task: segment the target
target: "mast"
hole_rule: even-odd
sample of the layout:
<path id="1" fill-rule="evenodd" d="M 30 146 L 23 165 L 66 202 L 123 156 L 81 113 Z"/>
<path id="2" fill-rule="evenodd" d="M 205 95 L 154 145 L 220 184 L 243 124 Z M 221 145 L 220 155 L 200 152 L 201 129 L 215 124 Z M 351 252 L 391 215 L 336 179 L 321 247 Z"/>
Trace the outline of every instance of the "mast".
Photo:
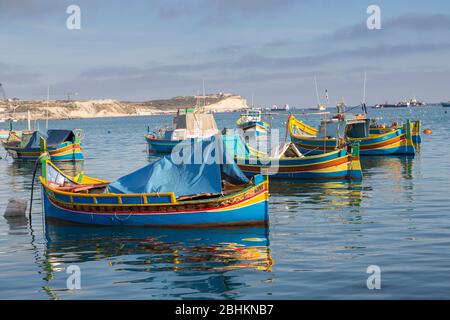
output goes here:
<path id="1" fill-rule="evenodd" d="M 204 78 L 202 82 L 203 88 L 203 104 L 204 108 L 206 106 L 206 102 L 205 89 L 205 83 Z"/>
<path id="2" fill-rule="evenodd" d="M 27 110 L 27 121 L 28 131 L 31 131 L 31 115 L 30 110 Z"/>
<path id="3" fill-rule="evenodd" d="M 366 104 L 366 72 L 364 72 L 364 79 L 363 94 L 363 104 Z"/>
<path id="4" fill-rule="evenodd" d="M 47 88 L 47 94 L 46 109 L 46 130 L 48 130 L 48 123 L 49 109 L 48 111 L 49 105 L 49 85 Z"/>
<path id="5" fill-rule="evenodd" d="M 314 77 L 315 83 L 315 89 L 316 93 L 317 105 L 319 109 L 320 107 L 320 102 L 318 90 L 317 79 L 318 78 Z"/>

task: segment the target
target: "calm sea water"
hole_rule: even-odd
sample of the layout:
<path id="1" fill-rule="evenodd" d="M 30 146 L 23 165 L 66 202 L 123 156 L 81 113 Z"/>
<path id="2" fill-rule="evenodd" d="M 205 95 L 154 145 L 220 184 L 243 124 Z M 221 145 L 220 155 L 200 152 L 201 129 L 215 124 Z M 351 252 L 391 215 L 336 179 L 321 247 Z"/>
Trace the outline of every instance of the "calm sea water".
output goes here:
<path id="1" fill-rule="evenodd" d="M 30 195 L 33 165 L 13 162 L 10 158 L 0 160 L 0 299 L 281 299 L 359 299 L 428 298 L 446 299 L 450 297 L 450 145 L 450 109 L 431 107 L 425 109 L 369 110 L 370 115 L 388 121 L 410 118 L 422 120 L 423 127 L 433 129 L 433 135 L 424 135 L 420 152 L 414 158 L 400 157 L 375 157 L 363 159 L 364 180 L 360 183 L 328 182 L 323 183 L 271 182 L 270 228 L 211 229 L 207 230 L 174 230 L 168 229 L 88 227 L 43 224 L 39 187 L 35 192 L 31 226 L 27 219 L 4 219 L 3 214 L 10 197 L 29 199 Z M 147 125 L 155 129 L 171 121 L 171 117 L 156 116 L 59 121 L 50 121 L 50 128 L 81 128 L 85 131 L 84 148 L 86 160 L 82 166 L 64 165 L 67 171 L 83 170 L 91 175 L 113 179 L 137 169 L 152 160 L 147 155 L 144 137 Z M 81 271 L 81 290 L 66 290 L 66 267 L 77 264 Z M 381 269 L 381 290 L 367 290 L 368 265 L 378 265 Z M 220 127 L 232 127 L 238 114 L 219 114 L 215 116 Z M 284 128 L 287 115 L 274 115 L 272 121 L 274 127 Z M 307 120 L 315 125 L 319 119 L 309 115 Z"/>

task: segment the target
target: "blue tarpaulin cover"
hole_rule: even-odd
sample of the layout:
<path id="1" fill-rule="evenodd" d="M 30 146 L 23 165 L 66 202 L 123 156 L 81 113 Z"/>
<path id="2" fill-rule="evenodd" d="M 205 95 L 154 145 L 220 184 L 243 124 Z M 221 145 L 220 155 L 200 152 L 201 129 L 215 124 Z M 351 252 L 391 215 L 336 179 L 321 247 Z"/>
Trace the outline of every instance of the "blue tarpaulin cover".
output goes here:
<path id="1" fill-rule="evenodd" d="M 231 183 L 236 184 L 247 184 L 249 181 L 234 162 L 224 163 L 225 155 L 221 137 L 212 137 L 207 139 L 194 142 L 193 143 L 201 144 L 202 156 L 203 161 L 199 164 L 193 162 L 196 158 L 194 154 L 194 150 L 198 151 L 198 147 L 193 147 L 182 151 L 190 153 L 183 155 L 184 162 L 177 161 L 170 155 L 164 157 L 132 173 L 120 178 L 113 182 L 108 186 L 108 192 L 121 194 L 140 193 L 174 192 L 176 197 L 197 195 L 206 193 L 219 194 L 222 192 L 222 178 Z M 215 161 L 220 158 L 222 161 Z"/>
<path id="2" fill-rule="evenodd" d="M 225 149 L 228 153 L 229 155 L 236 156 L 242 158 L 246 158 L 250 156 L 250 152 L 248 147 L 241 136 L 238 134 L 227 134 L 222 136 L 222 138 L 224 142 Z"/>
<path id="3" fill-rule="evenodd" d="M 39 131 L 35 131 L 26 146 L 27 149 L 40 149 L 40 137 L 42 137 L 46 140 L 47 148 L 56 148 L 60 144 L 66 141 L 73 141 L 74 134 L 72 130 L 51 129 L 47 131 L 47 134 L 43 133 Z"/>
<path id="4" fill-rule="evenodd" d="M 33 132 L 32 136 L 29 141 L 25 147 L 27 149 L 33 149 L 40 148 L 40 137 L 42 137 L 45 139 L 47 139 L 47 135 L 46 134 L 39 131 L 34 131 L 36 132 Z"/>
<path id="5" fill-rule="evenodd" d="M 74 136 L 74 134 L 72 130 L 52 129 L 47 131 L 47 147 L 51 148 L 55 148 L 60 144 L 66 141 L 72 141 Z"/>

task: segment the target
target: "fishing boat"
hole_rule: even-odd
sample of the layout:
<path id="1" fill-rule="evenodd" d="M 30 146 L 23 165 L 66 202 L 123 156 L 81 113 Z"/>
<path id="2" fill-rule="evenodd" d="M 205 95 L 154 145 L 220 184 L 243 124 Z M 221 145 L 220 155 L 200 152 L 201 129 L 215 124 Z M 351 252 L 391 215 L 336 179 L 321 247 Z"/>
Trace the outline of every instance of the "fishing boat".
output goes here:
<path id="1" fill-rule="evenodd" d="M 197 227 L 251 225 L 266 225 L 268 221 L 268 178 L 261 175 L 256 176 L 249 181 L 234 162 L 220 164 L 212 155 L 214 150 L 220 152 L 222 144 L 214 138 L 195 142 L 200 144 L 204 157 L 200 163 L 195 162 L 194 152 L 195 146 L 184 158 L 184 162 L 176 162 L 172 155 L 168 155 L 134 172 L 112 182 L 90 177 L 82 173 L 75 176 L 70 176 L 61 171 L 47 158 L 42 159 L 42 172 L 40 179 L 42 185 L 43 205 L 46 218 L 93 225 L 143 226 L 168 227 Z"/>
<path id="2" fill-rule="evenodd" d="M 377 134 L 370 134 L 370 120 L 364 115 L 358 115 L 349 117 L 344 114 L 338 114 L 332 118 L 322 119 L 318 130 L 297 119 L 291 114 L 288 119 L 288 128 L 291 139 L 302 153 L 318 154 L 335 150 L 339 148 L 340 141 L 348 139 L 349 143 L 359 141 L 360 145 L 360 155 L 366 156 L 371 155 L 413 154 L 415 154 L 415 149 L 411 131 L 411 122 L 408 120 L 403 127 L 385 133 Z"/>
<path id="3" fill-rule="evenodd" d="M 442 107 L 450 107 L 450 101 L 448 102 L 441 102 Z"/>
<path id="4" fill-rule="evenodd" d="M 15 159 L 25 161 L 36 161 L 42 153 L 40 149 L 40 139 L 42 138 L 46 140 L 48 151 L 52 161 L 83 161 L 84 157 L 82 152 L 81 141 L 81 130 L 73 130 L 51 129 L 45 134 L 38 131 L 23 131 L 20 136 L 15 134 L 14 131 L 10 132 L 8 139 L 2 143 L 7 152 Z"/>
<path id="5" fill-rule="evenodd" d="M 253 132 L 257 135 L 266 134 L 270 127 L 270 125 L 262 120 L 262 113 L 261 109 L 253 108 L 246 110 L 246 114 L 241 114 L 241 115 L 236 122 L 237 126 L 243 130 L 243 131 L 248 133 Z"/>
<path id="6" fill-rule="evenodd" d="M 358 180 L 362 180 L 362 172 L 359 157 L 359 147 L 357 143 L 353 146 L 348 146 L 329 152 L 316 155 L 303 155 L 292 142 L 282 144 L 276 147 L 271 155 L 265 154 L 261 152 L 256 153 L 245 144 L 240 137 L 232 136 L 224 136 L 228 152 L 234 155 L 236 162 L 241 170 L 249 177 L 262 173 L 270 176 L 271 179 L 291 179 L 314 180 L 337 180 L 341 179 Z"/>
<path id="7" fill-rule="evenodd" d="M 219 133 L 213 114 L 200 112 L 194 108 L 188 109 L 179 109 L 173 120 L 173 128 L 169 129 L 161 129 L 157 132 L 153 132 L 148 129 L 148 133 L 145 137 L 148 145 L 148 149 L 150 153 L 155 153 L 166 154 L 171 152 L 176 145 L 180 144 L 189 144 L 194 140 L 208 138 Z"/>

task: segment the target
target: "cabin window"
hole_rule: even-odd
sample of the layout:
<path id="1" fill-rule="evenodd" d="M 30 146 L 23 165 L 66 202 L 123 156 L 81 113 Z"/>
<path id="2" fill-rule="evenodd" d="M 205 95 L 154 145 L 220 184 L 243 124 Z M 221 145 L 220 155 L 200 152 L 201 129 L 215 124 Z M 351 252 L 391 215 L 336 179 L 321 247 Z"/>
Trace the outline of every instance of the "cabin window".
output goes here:
<path id="1" fill-rule="evenodd" d="M 364 138 L 368 136 L 366 129 L 366 124 L 364 123 L 357 123 L 353 124 L 347 125 L 346 130 L 346 136 L 352 138 Z"/>

